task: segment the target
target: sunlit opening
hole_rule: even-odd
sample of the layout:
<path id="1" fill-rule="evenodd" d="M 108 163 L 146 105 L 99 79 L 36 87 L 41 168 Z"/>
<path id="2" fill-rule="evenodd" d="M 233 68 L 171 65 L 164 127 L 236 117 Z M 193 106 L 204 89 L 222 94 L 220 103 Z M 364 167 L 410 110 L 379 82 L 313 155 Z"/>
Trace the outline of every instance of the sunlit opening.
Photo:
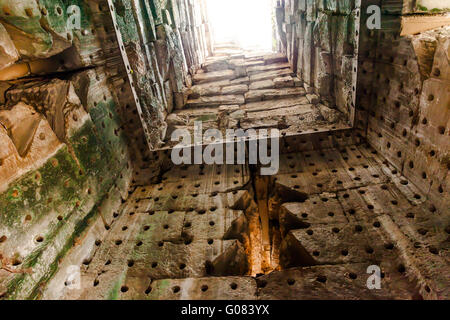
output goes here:
<path id="1" fill-rule="evenodd" d="M 209 13 L 209 21 L 211 25 L 214 40 L 215 44 L 231 42 L 247 50 L 257 50 L 272 51 L 272 24 L 273 0 L 207 0 L 207 5 Z"/>

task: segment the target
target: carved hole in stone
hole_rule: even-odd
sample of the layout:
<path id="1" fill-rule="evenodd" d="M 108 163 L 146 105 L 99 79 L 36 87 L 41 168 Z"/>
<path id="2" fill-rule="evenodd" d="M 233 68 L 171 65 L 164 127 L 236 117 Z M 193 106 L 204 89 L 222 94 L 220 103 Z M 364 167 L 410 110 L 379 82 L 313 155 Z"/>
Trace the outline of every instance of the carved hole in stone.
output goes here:
<path id="1" fill-rule="evenodd" d="M 316 280 L 317 281 L 322 283 L 326 283 L 327 279 L 327 277 L 322 275 L 321 275 L 317 277 Z"/>
<path id="2" fill-rule="evenodd" d="M 208 286 L 206 285 L 202 285 L 201 290 L 202 292 L 206 292 L 208 290 Z"/>
<path id="3" fill-rule="evenodd" d="M 256 279 L 257 283 L 257 287 L 260 288 L 265 288 L 267 285 L 267 281 L 265 280 Z"/>
<path id="4" fill-rule="evenodd" d="M 433 75 L 437 77 L 439 77 L 441 73 L 439 68 L 435 68 L 433 72 Z"/>
<path id="5" fill-rule="evenodd" d="M 18 266 L 23 263 L 22 262 L 20 259 L 16 258 L 15 258 L 12 263 L 13 266 Z"/>
<path id="6" fill-rule="evenodd" d="M 122 286 L 121 288 L 121 292 L 124 293 L 125 293 L 130 289 L 126 286 Z"/>
<path id="7" fill-rule="evenodd" d="M 429 252 L 433 254 L 437 255 L 439 254 L 439 250 L 437 248 L 433 247 L 429 247 Z"/>

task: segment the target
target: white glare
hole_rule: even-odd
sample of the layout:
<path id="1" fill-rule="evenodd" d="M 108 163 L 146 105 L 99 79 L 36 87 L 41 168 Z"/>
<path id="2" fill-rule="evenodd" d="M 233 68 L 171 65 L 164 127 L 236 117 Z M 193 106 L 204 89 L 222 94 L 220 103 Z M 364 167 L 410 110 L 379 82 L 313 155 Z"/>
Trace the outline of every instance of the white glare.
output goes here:
<path id="1" fill-rule="evenodd" d="M 215 43 L 225 43 L 232 42 L 244 49 L 263 50 L 268 51 L 272 50 L 272 0 L 207 0 L 207 5 L 209 13 L 209 19 L 212 29 Z"/>

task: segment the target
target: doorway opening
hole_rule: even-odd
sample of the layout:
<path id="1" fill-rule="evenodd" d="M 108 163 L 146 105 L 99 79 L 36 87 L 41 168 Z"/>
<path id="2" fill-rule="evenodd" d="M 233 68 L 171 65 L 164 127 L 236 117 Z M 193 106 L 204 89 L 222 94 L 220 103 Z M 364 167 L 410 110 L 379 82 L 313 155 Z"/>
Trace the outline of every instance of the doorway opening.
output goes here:
<path id="1" fill-rule="evenodd" d="M 266 51 L 272 51 L 274 46 L 273 35 L 273 15 L 274 11 L 273 4 L 273 0 L 207 0 L 207 5 L 213 36 L 213 40 L 216 45 L 227 44 L 232 44 L 245 50 Z"/>

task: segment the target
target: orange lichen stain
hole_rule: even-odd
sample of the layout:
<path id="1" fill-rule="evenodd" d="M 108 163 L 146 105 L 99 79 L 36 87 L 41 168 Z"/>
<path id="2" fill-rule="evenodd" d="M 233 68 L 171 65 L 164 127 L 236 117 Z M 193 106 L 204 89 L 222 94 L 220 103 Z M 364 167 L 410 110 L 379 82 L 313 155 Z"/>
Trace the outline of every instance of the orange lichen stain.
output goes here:
<path id="1" fill-rule="evenodd" d="M 59 164 L 57 159 L 53 159 L 52 158 L 51 163 L 53 166 L 53 167 L 57 167 Z"/>
<path id="2" fill-rule="evenodd" d="M 14 267 L 21 264 L 21 261 L 18 260 L 5 257 L 0 253 L 0 269 L 2 269 L 10 273 L 21 274 L 26 273 L 30 274 L 33 272 L 31 268 L 22 269 L 18 268 L 12 268 Z"/>
<path id="3" fill-rule="evenodd" d="M 19 192 L 16 188 L 15 190 L 13 190 L 11 195 L 13 196 L 11 197 L 17 198 L 19 196 Z"/>

